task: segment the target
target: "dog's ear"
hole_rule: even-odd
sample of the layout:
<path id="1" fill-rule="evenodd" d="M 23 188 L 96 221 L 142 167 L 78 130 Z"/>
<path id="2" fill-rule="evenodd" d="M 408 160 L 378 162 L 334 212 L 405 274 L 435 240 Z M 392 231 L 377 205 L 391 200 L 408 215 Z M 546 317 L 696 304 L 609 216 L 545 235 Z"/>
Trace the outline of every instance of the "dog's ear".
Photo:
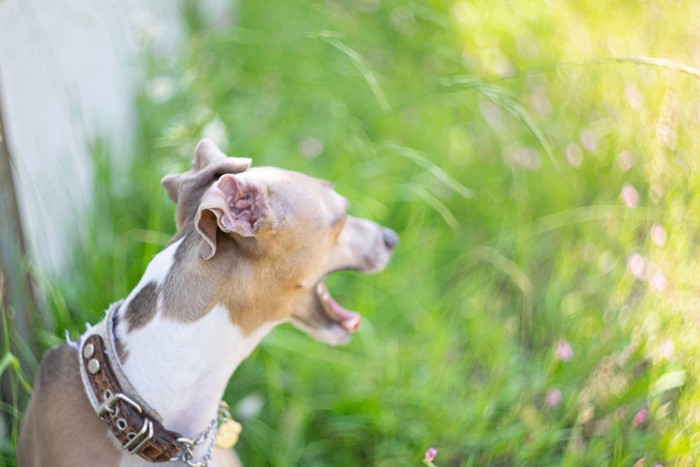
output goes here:
<path id="1" fill-rule="evenodd" d="M 180 174 L 172 174 L 165 177 L 161 181 L 171 199 L 178 204 L 176 219 L 178 229 L 182 228 L 185 222 L 193 216 L 203 191 L 215 180 L 223 174 L 234 174 L 243 172 L 251 166 L 251 158 L 227 157 L 210 139 L 202 139 L 195 149 L 191 171 Z"/>
<path id="2" fill-rule="evenodd" d="M 248 169 L 251 164 L 251 159 L 247 158 L 232 157 L 228 157 L 210 140 L 205 138 L 200 141 L 195 149 L 191 170 L 181 174 L 172 174 L 163 178 L 161 182 L 164 186 L 169 196 L 174 202 L 178 202 L 182 192 L 186 189 L 191 189 L 203 186 L 214 178 L 223 174 L 229 173 L 233 174 L 242 172 Z"/>
<path id="3" fill-rule="evenodd" d="M 192 167 L 192 171 L 196 172 L 213 163 L 224 161 L 229 161 L 229 159 L 212 140 L 205 138 L 199 142 L 195 148 Z"/>
<path id="4" fill-rule="evenodd" d="M 226 233 L 230 233 L 243 237 L 253 237 L 259 234 L 271 221 L 271 211 L 268 204 L 266 192 L 264 186 L 257 182 L 243 179 L 230 174 L 225 174 L 204 193 L 195 218 L 195 227 L 205 241 L 199 255 L 204 259 L 210 259 L 216 253 L 217 245 L 217 229 Z"/>

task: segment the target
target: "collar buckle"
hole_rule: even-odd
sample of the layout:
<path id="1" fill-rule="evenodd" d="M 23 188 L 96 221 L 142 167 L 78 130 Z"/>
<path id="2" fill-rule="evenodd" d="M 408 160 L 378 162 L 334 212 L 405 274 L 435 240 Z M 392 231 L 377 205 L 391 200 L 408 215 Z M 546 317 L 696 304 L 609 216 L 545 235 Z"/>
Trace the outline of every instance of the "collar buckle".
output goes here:
<path id="1" fill-rule="evenodd" d="M 141 406 L 123 393 L 118 393 L 112 394 L 108 389 L 104 395 L 104 401 L 98 407 L 96 411 L 99 418 L 104 421 L 104 417 L 108 414 L 114 416 L 117 412 L 115 406 L 117 402 L 122 401 L 132 406 L 139 414 L 143 413 Z"/>
<path id="2" fill-rule="evenodd" d="M 142 428 L 137 434 L 131 433 L 127 436 L 128 442 L 121 448 L 126 451 L 133 455 L 140 452 L 141 450 L 153 436 L 153 422 L 148 419 L 144 419 L 144 423 Z"/>

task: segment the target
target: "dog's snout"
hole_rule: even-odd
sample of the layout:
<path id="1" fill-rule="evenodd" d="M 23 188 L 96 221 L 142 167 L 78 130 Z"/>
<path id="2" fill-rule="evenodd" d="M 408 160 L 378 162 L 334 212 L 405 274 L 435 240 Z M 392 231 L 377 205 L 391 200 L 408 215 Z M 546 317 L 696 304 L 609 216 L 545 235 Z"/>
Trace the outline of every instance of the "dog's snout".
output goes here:
<path id="1" fill-rule="evenodd" d="M 395 247 L 399 240 L 398 234 L 394 231 L 388 228 L 383 228 L 382 234 L 384 243 L 387 248 L 391 250 Z"/>

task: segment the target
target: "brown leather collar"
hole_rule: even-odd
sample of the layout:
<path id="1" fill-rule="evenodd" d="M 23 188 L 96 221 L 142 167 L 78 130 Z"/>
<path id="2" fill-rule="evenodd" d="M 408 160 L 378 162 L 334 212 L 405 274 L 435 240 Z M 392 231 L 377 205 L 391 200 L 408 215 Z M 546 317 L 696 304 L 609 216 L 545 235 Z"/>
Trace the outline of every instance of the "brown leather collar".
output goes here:
<path id="1" fill-rule="evenodd" d="M 86 338 L 81 348 L 81 362 L 86 371 L 84 372 L 98 402 L 97 415 L 103 421 L 125 450 L 132 454 L 136 454 L 150 462 L 166 462 L 179 457 L 184 445 L 177 440 L 183 435 L 166 429 L 155 417 L 151 415 L 128 395 L 124 393 L 110 363 L 103 338 L 96 333 Z"/>

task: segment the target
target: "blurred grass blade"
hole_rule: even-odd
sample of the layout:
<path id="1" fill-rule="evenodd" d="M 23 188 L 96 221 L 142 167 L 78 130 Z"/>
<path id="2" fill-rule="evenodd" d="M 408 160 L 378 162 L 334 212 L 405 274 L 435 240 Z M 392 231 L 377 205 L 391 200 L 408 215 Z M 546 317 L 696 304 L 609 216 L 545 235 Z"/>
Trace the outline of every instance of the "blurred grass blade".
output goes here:
<path id="1" fill-rule="evenodd" d="M 631 210 L 625 206 L 611 205 L 599 205 L 597 206 L 586 206 L 563 211 L 544 216 L 534 221 L 532 231 L 533 235 L 537 235 L 571 225 L 579 223 L 595 221 L 620 220 L 629 219 L 643 221 L 653 221 L 657 219 L 662 215 L 662 211 L 659 209 L 641 207 Z"/>
<path id="2" fill-rule="evenodd" d="M 638 57 L 616 57 L 610 60 L 616 63 L 628 63 L 640 65 L 647 65 L 672 70 L 686 74 L 700 81 L 700 69 L 664 58 Z"/>
<path id="3" fill-rule="evenodd" d="M 389 150 L 407 158 L 413 161 L 419 165 L 425 168 L 442 183 L 466 199 L 473 199 L 474 195 L 473 191 L 465 186 L 442 170 L 440 167 L 429 160 L 417 151 L 410 148 L 392 143 L 388 143 L 382 146 Z"/>
<path id="4" fill-rule="evenodd" d="M 524 345 L 529 346 L 531 341 L 531 334 L 534 307 L 533 288 L 533 283 L 531 279 L 519 265 L 494 248 L 486 247 L 477 247 L 472 251 L 471 256 L 478 261 L 489 263 L 502 273 L 506 275 L 515 286 L 521 291 L 523 298 L 521 326 L 521 340 Z"/>
<path id="5" fill-rule="evenodd" d="M 415 194 L 438 212 L 452 230 L 456 230 L 461 227 L 460 223 L 448 208 L 440 201 L 432 195 L 421 186 L 413 184 L 409 186 L 411 192 Z"/>
<path id="6" fill-rule="evenodd" d="M 668 372 L 659 377 L 651 386 L 650 390 L 650 394 L 652 397 L 657 396 L 672 389 L 676 389 L 686 384 L 687 378 L 687 372 L 684 370 L 677 370 Z"/>
<path id="7" fill-rule="evenodd" d="M 448 91 L 453 90 L 470 90 L 480 94 L 510 114 L 524 126 L 533 136 L 538 142 L 545 152 L 555 167 L 559 169 L 559 165 L 554 155 L 550 146 L 541 130 L 535 123 L 522 106 L 509 96 L 502 88 L 492 85 L 486 84 L 473 77 L 467 76 L 456 76 L 439 80 L 439 84 Z"/>
<path id="8" fill-rule="evenodd" d="M 372 93 L 383 111 L 390 112 L 391 108 L 384 92 L 381 88 L 378 80 L 362 56 L 356 51 L 342 42 L 337 38 L 333 36 L 331 32 L 322 32 L 315 35 L 315 37 L 319 37 L 336 48 L 347 56 L 358 70 L 367 83 Z"/>
<path id="9" fill-rule="evenodd" d="M 579 67 L 596 66 L 616 64 L 628 64 L 655 67 L 677 72 L 687 75 L 697 80 L 700 80 L 700 69 L 686 64 L 663 58 L 624 56 L 618 57 L 609 57 L 582 61 L 560 62 L 520 70 L 522 74 L 527 74 L 540 73 L 551 70 L 568 68 L 573 67 Z"/>
<path id="10" fill-rule="evenodd" d="M 521 291 L 528 301 L 531 300 L 533 288 L 532 281 L 524 271 L 520 267 L 520 266 L 497 250 L 489 247 L 477 247 L 472 251 L 472 255 L 476 260 L 486 262 L 492 265 L 498 270 L 510 278 L 513 283 Z"/>
<path id="11" fill-rule="evenodd" d="M 29 383 L 25 377 L 21 369 L 20 363 L 16 356 L 10 352 L 6 352 L 4 356 L 0 360 L 0 375 L 4 374 L 5 370 L 11 369 L 18 378 L 20 382 L 26 391 L 30 394 L 33 392 L 32 386 Z"/>

